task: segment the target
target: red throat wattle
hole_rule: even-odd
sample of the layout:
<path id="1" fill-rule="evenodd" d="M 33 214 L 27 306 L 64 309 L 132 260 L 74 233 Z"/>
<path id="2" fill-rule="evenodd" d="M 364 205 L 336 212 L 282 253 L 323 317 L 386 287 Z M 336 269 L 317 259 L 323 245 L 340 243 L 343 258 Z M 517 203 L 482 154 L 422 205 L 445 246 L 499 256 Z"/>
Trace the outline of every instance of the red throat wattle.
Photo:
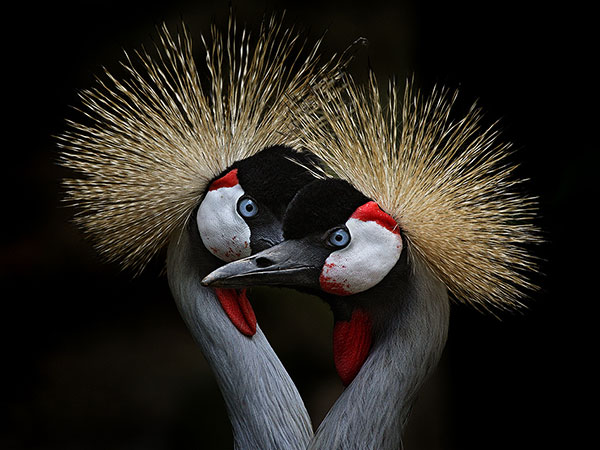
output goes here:
<path id="1" fill-rule="evenodd" d="M 345 386 L 349 385 L 358 373 L 369 353 L 372 339 L 370 318 L 366 312 L 360 309 L 355 309 L 352 314 L 350 321 L 337 321 L 334 326 L 333 335 L 333 345 L 334 361 L 337 372 Z"/>
<path id="2" fill-rule="evenodd" d="M 250 337 L 256 333 L 256 318 L 252 307 L 246 295 L 246 289 L 229 289 L 215 288 L 215 292 L 223 309 L 235 327 L 243 334 Z"/>

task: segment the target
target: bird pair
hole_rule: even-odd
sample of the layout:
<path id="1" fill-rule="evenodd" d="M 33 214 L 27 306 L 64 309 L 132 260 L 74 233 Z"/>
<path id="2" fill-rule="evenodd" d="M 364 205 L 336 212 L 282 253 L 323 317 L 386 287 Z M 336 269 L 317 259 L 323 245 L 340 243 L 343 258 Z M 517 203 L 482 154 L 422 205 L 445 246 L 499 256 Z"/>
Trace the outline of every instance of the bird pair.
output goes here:
<path id="1" fill-rule="evenodd" d="M 539 239 L 533 220 L 536 201 L 519 194 L 507 146 L 498 142 L 496 130 L 481 127 L 481 114 L 475 107 L 456 121 L 450 117 L 454 97 L 439 89 L 426 98 L 409 87 L 400 101 L 394 84 L 383 102 L 375 77 L 361 88 L 345 72 L 344 55 L 321 63 L 318 44 L 307 50 L 296 33 L 274 18 L 264 22 L 255 42 L 231 20 L 225 36 L 213 27 L 211 45 L 204 41 L 207 83 L 196 67 L 187 32 L 174 38 L 163 28 L 156 58 L 139 52 L 140 70 L 130 60 L 125 66 L 130 78 L 122 82 L 110 75 L 98 88 L 81 93 L 88 123 L 74 122 L 61 138 L 63 164 L 78 174 L 65 182 L 69 199 L 80 208 L 77 219 L 105 256 L 139 272 L 158 251 L 168 245 L 167 270 L 170 288 L 186 323 L 211 366 L 223 394 L 231 421 L 236 448 L 386 449 L 400 447 L 402 428 L 421 384 L 436 365 L 445 343 L 449 318 L 449 296 L 485 309 L 516 307 L 524 292 L 534 287 L 527 279 L 536 262 L 524 246 Z M 300 394 L 258 326 L 244 288 L 258 284 L 288 286 L 319 294 L 334 311 L 334 363 L 346 388 L 314 435 Z"/>

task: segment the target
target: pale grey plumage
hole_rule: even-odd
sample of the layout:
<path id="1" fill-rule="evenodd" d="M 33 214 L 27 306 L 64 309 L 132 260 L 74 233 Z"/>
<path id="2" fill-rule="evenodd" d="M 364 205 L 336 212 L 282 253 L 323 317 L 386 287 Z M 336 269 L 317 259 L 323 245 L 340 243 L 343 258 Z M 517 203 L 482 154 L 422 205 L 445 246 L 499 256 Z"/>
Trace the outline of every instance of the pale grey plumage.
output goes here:
<path id="1" fill-rule="evenodd" d="M 328 449 L 337 450 L 390 450 L 400 448 L 403 429 L 420 388 L 436 366 L 444 348 L 448 332 L 450 303 L 445 285 L 433 275 L 426 265 L 417 260 L 411 260 L 405 251 L 397 264 L 383 280 L 370 289 L 348 296 L 324 296 L 332 307 L 337 321 L 347 321 L 343 316 L 350 311 L 360 310 L 369 320 L 372 341 L 368 355 L 355 376 L 320 425 L 308 447 L 312 450 Z M 291 240 L 247 258 L 238 260 L 220 268 L 205 277 L 202 283 L 225 287 L 262 284 L 283 285 L 287 273 L 293 279 L 295 273 L 312 264 L 310 258 L 294 259 L 290 248 L 302 253 L 302 245 L 310 247 L 317 238 L 312 235 L 304 244 L 292 244 Z M 354 338 L 350 347 L 346 347 L 348 355 L 356 351 Z"/>
<path id="2" fill-rule="evenodd" d="M 210 365 L 223 394 L 232 426 L 236 449 L 274 450 L 279 449 L 305 449 L 313 434 L 310 419 L 298 391 L 258 325 L 255 335 L 249 338 L 239 332 L 224 313 L 213 289 L 201 286 L 202 275 L 210 271 L 207 261 L 211 261 L 211 256 L 199 240 L 196 230 L 189 229 L 182 234 L 171 239 L 168 251 L 167 266 L 170 288 L 183 318 Z"/>
<path id="3" fill-rule="evenodd" d="M 357 376 L 341 395 L 318 428 L 308 448 L 314 450 L 322 449 L 341 450 L 378 450 L 399 449 L 404 428 L 419 389 L 438 363 L 447 338 L 450 304 L 445 286 L 433 276 L 423 264 L 415 263 L 408 277 L 392 281 L 396 286 L 384 283 L 365 293 L 355 295 L 353 301 L 369 312 L 373 323 L 373 346 L 368 357 Z"/>

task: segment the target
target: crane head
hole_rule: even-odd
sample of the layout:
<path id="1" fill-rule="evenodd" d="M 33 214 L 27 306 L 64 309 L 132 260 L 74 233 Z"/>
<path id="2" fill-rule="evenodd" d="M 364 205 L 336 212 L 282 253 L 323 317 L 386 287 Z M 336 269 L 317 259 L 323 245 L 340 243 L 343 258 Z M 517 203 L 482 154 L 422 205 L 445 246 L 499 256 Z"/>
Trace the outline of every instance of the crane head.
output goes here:
<path id="1" fill-rule="evenodd" d="M 316 158 L 307 153 L 302 153 L 283 146 L 274 146 L 266 149 L 255 155 L 236 162 L 226 169 L 209 184 L 206 192 L 196 211 L 196 222 L 199 234 L 205 247 L 215 256 L 225 262 L 233 261 L 265 249 L 281 241 L 282 237 L 281 224 L 284 211 L 297 191 L 314 179 L 309 168 L 316 166 Z"/>
<path id="2" fill-rule="evenodd" d="M 401 234 L 397 223 L 375 203 L 353 188 L 345 181 L 328 179 L 314 181 L 299 192 L 293 200 L 284 216 L 283 229 L 284 242 L 252 256 L 222 267 L 207 276 L 202 282 L 206 285 L 225 287 L 243 287 L 251 285 L 280 285 L 316 289 L 339 296 L 350 296 L 367 290 L 381 282 L 399 260 L 403 247 Z"/>
<path id="3" fill-rule="evenodd" d="M 316 159 L 308 154 L 299 152 L 286 147 L 276 145 L 235 163 L 220 174 L 208 186 L 207 191 L 197 209 L 195 218 L 197 231 L 202 242 L 208 251 L 222 261 L 228 262 L 237 260 L 275 245 L 283 240 L 281 224 L 285 208 L 297 191 L 314 179 L 309 167 L 315 167 Z M 244 290 L 216 288 L 216 293 L 224 310 L 237 329 L 245 335 L 252 336 L 256 331 L 256 318 Z"/>
<path id="4" fill-rule="evenodd" d="M 371 340 L 371 318 L 366 310 L 353 301 L 355 295 L 367 291 L 381 283 L 398 263 L 403 249 L 402 237 L 397 222 L 375 203 L 342 180 L 327 179 L 314 181 L 295 196 L 284 216 L 283 231 L 285 240 L 279 244 L 254 255 L 223 266 L 203 279 L 204 285 L 233 288 L 255 285 L 281 285 L 320 291 L 331 304 L 336 322 L 334 330 L 334 358 L 339 375 L 346 385 L 351 382 L 368 356 Z"/>

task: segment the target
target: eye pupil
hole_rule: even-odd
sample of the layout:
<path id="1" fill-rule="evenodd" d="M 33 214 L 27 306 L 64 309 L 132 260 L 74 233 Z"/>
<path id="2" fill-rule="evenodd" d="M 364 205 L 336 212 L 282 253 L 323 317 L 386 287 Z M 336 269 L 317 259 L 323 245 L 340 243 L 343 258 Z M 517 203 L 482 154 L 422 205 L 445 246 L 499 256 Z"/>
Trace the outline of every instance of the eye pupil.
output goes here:
<path id="1" fill-rule="evenodd" d="M 348 245 L 350 241 L 350 235 L 347 229 L 343 228 L 338 229 L 334 230 L 330 233 L 328 238 L 329 244 L 335 247 L 340 248 L 344 247 Z"/>
<path id="2" fill-rule="evenodd" d="M 258 212 L 258 207 L 255 201 L 251 198 L 247 196 L 242 196 L 238 202 L 238 213 L 243 217 L 247 218 L 254 217 Z"/>

